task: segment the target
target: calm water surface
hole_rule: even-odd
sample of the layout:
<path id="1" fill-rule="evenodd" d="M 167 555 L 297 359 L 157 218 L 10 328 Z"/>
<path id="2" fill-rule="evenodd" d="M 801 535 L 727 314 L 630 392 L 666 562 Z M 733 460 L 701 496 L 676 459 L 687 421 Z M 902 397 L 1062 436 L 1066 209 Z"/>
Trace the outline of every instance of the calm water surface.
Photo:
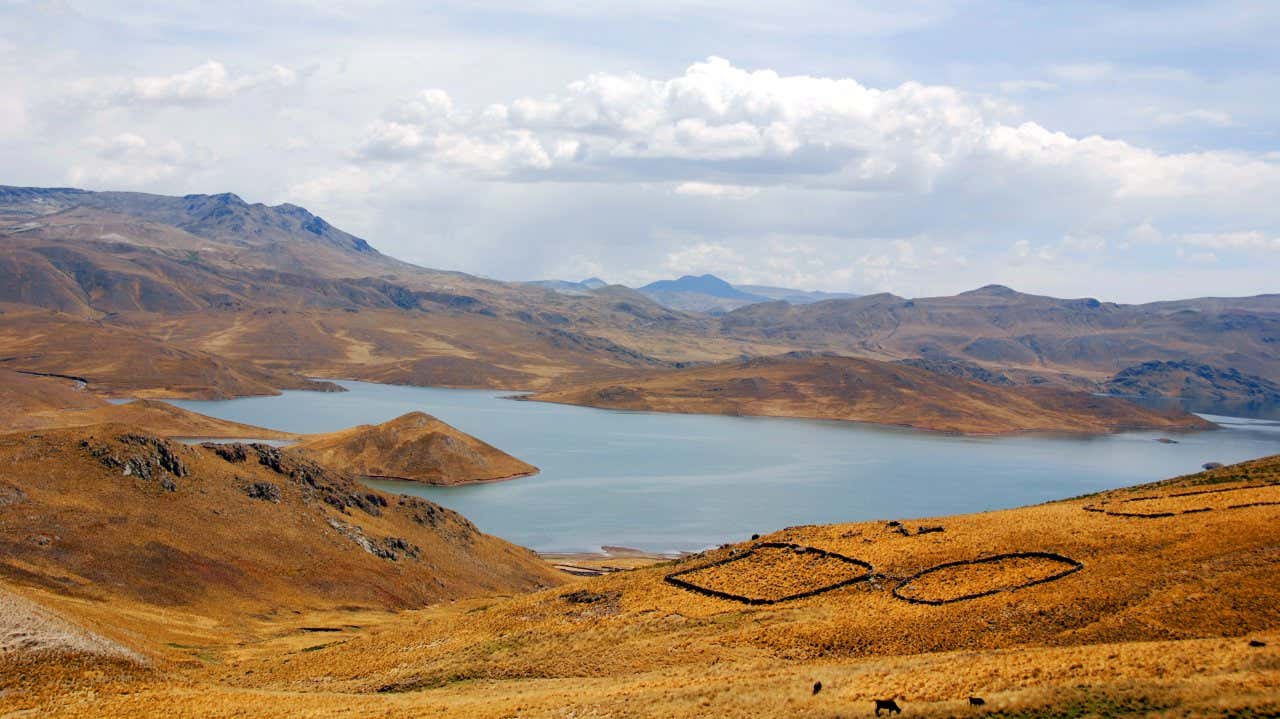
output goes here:
<path id="1" fill-rule="evenodd" d="M 1280 452 L 1280 422 L 1209 417 L 1226 425 L 1226 430 L 1174 436 L 1178 444 L 1157 443 L 1158 433 L 1131 433 L 1092 438 L 1034 436 L 971 438 L 840 422 L 627 412 L 507 400 L 508 392 L 419 388 L 342 381 L 349 393 L 285 392 L 282 396 L 215 401 L 174 401 L 178 405 L 213 416 L 296 432 L 327 432 L 362 423 L 379 423 L 413 410 L 425 411 L 542 469 L 540 475 L 506 482 L 446 488 L 395 482 L 371 483 L 389 491 L 419 495 L 462 512 L 483 530 L 540 551 L 593 551 L 606 544 L 656 551 L 694 550 L 791 525 L 950 514 L 1019 506 L 1193 472 L 1208 460 L 1229 463 Z"/>

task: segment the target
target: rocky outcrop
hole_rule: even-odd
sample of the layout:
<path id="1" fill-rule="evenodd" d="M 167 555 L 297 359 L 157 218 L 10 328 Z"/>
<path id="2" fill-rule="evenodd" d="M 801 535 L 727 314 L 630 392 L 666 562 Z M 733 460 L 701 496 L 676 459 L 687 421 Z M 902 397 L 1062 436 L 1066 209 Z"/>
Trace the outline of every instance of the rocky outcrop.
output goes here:
<path id="1" fill-rule="evenodd" d="M 1151 361 L 1126 368 L 1104 383 L 1103 387 L 1109 393 L 1126 396 L 1153 397 L 1172 397 L 1220 402 L 1235 402 L 1280 403 L 1280 384 L 1259 376 L 1248 374 L 1234 368 L 1224 368 L 1188 361 Z"/>

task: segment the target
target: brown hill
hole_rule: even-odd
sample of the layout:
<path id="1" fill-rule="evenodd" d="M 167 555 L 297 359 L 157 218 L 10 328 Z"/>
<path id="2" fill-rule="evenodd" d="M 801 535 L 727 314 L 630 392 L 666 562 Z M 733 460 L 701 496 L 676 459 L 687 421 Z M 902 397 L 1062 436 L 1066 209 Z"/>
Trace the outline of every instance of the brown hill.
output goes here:
<path id="1" fill-rule="evenodd" d="M 289 372 L 267 369 L 248 361 L 224 357 L 194 349 L 185 349 L 170 342 L 127 327 L 73 317 L 67 314 L 10 306 L 0 311 L 0 369 L 60 375 L 84 381 L 95 394 L 110 396 L 182 397 L 212 399 L 237 396 L 278 394 L 282 389 L 303 389 L 323 391 L 342 391 L 339 386 L 329 382 L 311 380 Z"/>
<path id="2" fill-rule="evenodd" d="M 951 432 L 993 434 L 1026 431 L 1071 432 L 1103 432 L 1139 428 L 1179 430 L 1212 428 L 1212 424 L 1191 414 L 1145 409 L 1119 399 L 1049 388 L 1001 387 L 897 363 L 833 356 L 789 355 L 639 375 L 622 381 L 606 381 L 534 394 L 532 400 L 622 409 L 670 412 L 794 417 L 872 422 Z"/>
<path id="3" fill-rule="evenodd" d="M 1245 374 L 1233 369 L 1226 370 L 1186 361 L 1178 362 L 1166 362 L 1152 361 L 1128 368 L 1118 373 L 1103 385 L 1106 390 L 1117 395 L 1152 397 L 1175 397 L 1212 402 L 1240 401 L 1267 404 L 1280 404 L 1280 384 L 1257 376 Z"/>
<path id="4" fill-rule="evenodd" d="M 118 601 L 230 619 L 287 609 L 348 606 L 403 608 L 477 594 L 529 589 L 556 583 L 556 576 L 532 553 L 477 531 L 464 517 L 428 501 L 370 490 L 348 475 L 264 445 L 183 446 L 120 424 L 0 435 L 0 577 L 11 584 L 105 605 Z"/>
<path id="5" fill-rule="evenodd" d="M 1141 305 L 1123 305 L 1089 298 L 1063 299 L 1025 294 L 994 285 L 948 297 L 907 299 L 888 294 L 833 300 L 800 306 L 778 303 L 757 304 L 736 310 L 721 318 L 721 333 L 742 340 L 779 341 L 821 350 L 886 359 L 919 357 L 970 362 L 997 369 L 1022 382 L 1097 383 L 1130 366 L 1153 360 L 1172 361 L 1188 360 L 1280 381 L 1280 353 L 1274 339 L 1280 336 L 1280 294 L 1236 299 L 1208 298 Z"/>
<path id="6" fill-rule="evenodd" d="M 201 438 L 241 438 L 283 440 L 296 439 L 298 435 L 209 417 L 156 400 L 136 400 L 122 404 L 113 404 L 90 392 L 82 381 L 60 377 L 34 375 L 0 369 L 0 425 L 9 430 L 84 426 L 109 423 L 123 424 L 166 437 Z"/>
<path id="7" fill-rule="evenodd" d="M 895 699 L 907 717 L 1172 716 L 1263 717 L 1280 712 L 1280 604 L 1274 579 L 1280 566 L 1280 456 L 1173 480 L 1014 510 L 928 519 L 794 527 L 659 566 L 576 581 L 572 586 L 507 598 L 470 601 L 399 613 L 283 616 L 233 631 L 192 621 L 187 638 L 150 673 L 140 675 L 99 663 L 72 671 L 52 662 L 32 665 L 0 699 L 0 706 L 45 715 L 390 716 L 681 716 L 821 718 L 872 714 L 874 699 Z M 1123 509 L 1155 507 L 1149 516 L 1127 516 Z"/>
<path id="8" fill-rule="evenodd" d="M 0 303 L 53 309 L 140 337 L 127 351 L 143 365 L 166 349 L 203 355 L 155 374 L 114 380 L 162 394 L 166 372 L 187 388 L 195 365 L 217 359 L 259 366 L 260 371 L 447 386 L 546 389 L 633 371 L 802 349 L 889 360 L 918 358 L 955 367 L 971 364 L 1020 384 L 1048 383 L 1091 390 L 1126 368 L 1153 361 L 1192 362 L 1280 383 L 1280 296 L 1205 298 L 1138 305 L 1028 295 L 995 285 L 949 297 L 907 299 L 885 294 L 796 305 L 780 302 L 759 303 L 716 317 L 667 309 L 636 292 L 612 286 L 568 294 L 524 283 L 505 283 L 408 265 L 377 253 L 363 240 L 342 232 L 300 207 L 250 204 L 231 194 L 174 197 L 61 189 L 0 188 Z M 82 326 L 70 322 L 56 338 L 72 347 L 62 371 L 82 375 L 94 360 L 80 354 Z M 188 392 L 254 394 L 262 383 L 279 390 L 298 380 L 279 377 L 183 389 Z M 0 314 L 0 330 L 13 324 L 22 333 L 22 318 Z"/>
<path id="9" fill-rule="evenodd" d="M 425 413 L 413 412 L 378 425 L 363 425 L 332 433 L 311 436 L 289 449 L 329 467 L 357 475 L 414 480 L 429 484 L 450 485 L 507 479 L 534 474 L 538 469 Z"/>

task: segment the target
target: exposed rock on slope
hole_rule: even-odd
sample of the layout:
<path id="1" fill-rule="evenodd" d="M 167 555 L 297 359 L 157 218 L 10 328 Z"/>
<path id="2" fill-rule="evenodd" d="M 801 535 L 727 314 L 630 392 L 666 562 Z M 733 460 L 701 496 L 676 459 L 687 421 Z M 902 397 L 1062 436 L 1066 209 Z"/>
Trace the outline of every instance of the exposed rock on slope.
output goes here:
<path id="1" fill-rule="evenodd" d="M 961 433 L 1005 433 L 1022 431 L 1105 432 L 1134 428 L 1205 429 L 1214 425 L 1192 414 L 1145 409 L 1119 399 L 1039 387 L 1007 388 L 939 374 L 906 365 L 853 358 L 801 354 L 640 375 L 625 381 L 603 382 L 541 393 L 529 398 L 534 400 L 624 409 L 696 413 L 798 417 L 863 421 Z"/>
<path id="2" fill-rule="evenodd" d="M 1176 397 L 1195 400 L 1275 403 L 1280 402 L 1280 385 L 1265 378 L 1243 373 L 1234 369 L 1224 369 L 1188 361 L 1168 362 L 1152 361 L 1124 369 L 1104 384 L 1104 389 L 1118 395 L 1150 397 Z"/>
<path id="3" fill-rule="evenodd" d="M 1123 305 L 1089 298 L 1065 299 L 1021 293 L 1004 286 L 991 285 L 953 296 L 909 299 L 885 293 L 800 306 L 765 302 L 737 309 L 721 317 L 722 333 L 742 340 L 783 341 L 808 348 L 884 359 L 927 357 L 975 362 L 1006 372 L 1020 370 L 1049 379 L 1065 373 L 1099 382 L 1132 365 L 1154 360 L 1171 361 L 1190 360 L 1280 380 L 1280 295 L 1230 299 L 1211 298 L 1141 305 Z"/>
<path id="4" fill-rule="evenodd" d="M 289 449 L 315 459 L 322 464 L 359 475 L 406 479 L 432 484 L 452 485 L 512 478 L 535 473 L 536 468 L 425 413 L 413 412 L 379 425 L 365 425 L 309 438 Z"/>
<path id="5" fill-rule="evenodd" d="M 0 486 L 11 500 L 0 505 L 0 578 L 88 600 L 122 598 L 151 605 L 197 607 L 213 616 L 236 616 L 283 607 L 358 605 L 382 608 L 407 607 L 476 594 L 524 590 L 556 583 L 558 577 L 531 552 L 483 534 L 459 514 L 422 499 L 391 495 L 369 489 L 350 476 L 265 445 L 182 446 L 119 424 L 0 435 Z"/>

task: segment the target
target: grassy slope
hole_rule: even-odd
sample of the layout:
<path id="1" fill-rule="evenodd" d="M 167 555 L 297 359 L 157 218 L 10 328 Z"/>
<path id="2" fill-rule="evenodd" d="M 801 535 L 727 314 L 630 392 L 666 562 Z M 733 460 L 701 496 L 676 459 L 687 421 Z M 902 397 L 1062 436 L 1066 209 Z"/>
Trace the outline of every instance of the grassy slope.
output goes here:
<path id="1" fill-rule="evenodd" d="M 433 484 L 460 484 L 513 478 L 534 473 L 538 469 L 429 415 L 413 412 L 378 425 L 363 425 L 331 433 L 310 436 L 290 449 L 312 458 L 326 466 L 359 475 L 406 479 Z"/>
<path id="2" fill-rule="evenodd" d="M 0 425 L 9 430 L 84 426 L 109 423 L 124 424 L 166 437 L 209 437 L 271 439 L 295 439 L 295 434 L 210 417 L 155 400 L 137 400 L 122 404 L 112 404 L 71 380 L 55 377 L 36 376 L 0 369 Z"/>
<path id="3" fill-rule="evenodd" d="M 841 356 L 769 358 L 646 374 L 622 380 L 592 383 L 532 395 L 533 400 L 614 408 L 674 412 L 799 417 L 872 422 L 962 433 L 1003 433 L 1025 431 L 1105 432 L 1131 428 L 1204 429 L 1213 425 L 1186 413 L 1170 414 L 1142 408 L 1125 401 L 1053 389 L 1000 387 L 896 364 Z"/>
<path id="4" fill-rule="evenodd" d="M 327 606 L 402 608 L 475 594 L 529 589 L 554 583 L 558 577 L 530 552 L 481 533 L 462 516 L 428 502 L 398 497 L 367 488 L 349 476 L 269 448 L 227 444 L 215 450 L 160 440 L 121 424 L 0 435 L 0 576 L 15 583 L 97 603 L 119 601 L 146 607 L 169 607 L 229 620 L 292 608 Z"/>
<path id="5" fill-rule="evenodd" d="M 260 621 L 233 638 L 210 629 L 189 650 L 190 666 L 143 677 L 107 669 L 100 674 L 69 678 L 59 669 L 52 685 L 32 678 L 0 701 L 70 716 L 87 708 L 110 717 L 157 711 L 179 716 L 338 716 L 342 715 L 491 717 L 632 716 L 827 717 L 870 713 L 871 699 L 893 696 L 914 716 L 975 716 L 990 710 L 1001 716 L 1137 716 L 1168 709 L 1176 716 L 1269 716 L 1280 709 L 1280 612 L 1275 577 L 1280 569 L 1280 505 L 1226 509 L 1230 500 L 1208 500 L 1217 510 L 1155 519 L 1122 518 L 1086 511 L 1083 507 L 1192 491 L 1261 487 L 1280 480 L 1280 456 L 1154 485 L 1007 511 L 905 522 L 906 526 L 941 525 L 946 531 L 905 537 L 883 522 L 790 528 L 762 538 L 814 546 L 872 562 L 879 580 L 772 606 L 751 606 L 691 593 L 662 581 L 667 572 L 697 566 L 747 548 L 750 542 L 661 566 L 581 581 L 563 588 L 497 600 L 473 600 L 389 615 L 347 614 L 344 631 L 320 635 L 299 630 L 300 622 L 341 622 L 334 613 Z M 896 581 L 936 564 L 1013 551 L 1053 551 L 1082 562 L 1085 568 L 1058 581 L 942 606 L 912 605 L 891 597 Z M 748 563 L 722 581 L 744 586 L 764 581 L 778 566 Z M 1280 486 L 1250 492 L 1280 503 Z M 1205 494 L 1182 499 L 1189 510 L 1206 504 Z M 971 694 L 988 700 L 981 712 L 967 707 Z M 571 601 L 573 589 L 585 589 L 594 601 Z M 1248 638 L 1266 639 L 1269 647 L 1249 648 Z M 810 692 L 816 679 L 827 687 L 818 696 Z"/>

